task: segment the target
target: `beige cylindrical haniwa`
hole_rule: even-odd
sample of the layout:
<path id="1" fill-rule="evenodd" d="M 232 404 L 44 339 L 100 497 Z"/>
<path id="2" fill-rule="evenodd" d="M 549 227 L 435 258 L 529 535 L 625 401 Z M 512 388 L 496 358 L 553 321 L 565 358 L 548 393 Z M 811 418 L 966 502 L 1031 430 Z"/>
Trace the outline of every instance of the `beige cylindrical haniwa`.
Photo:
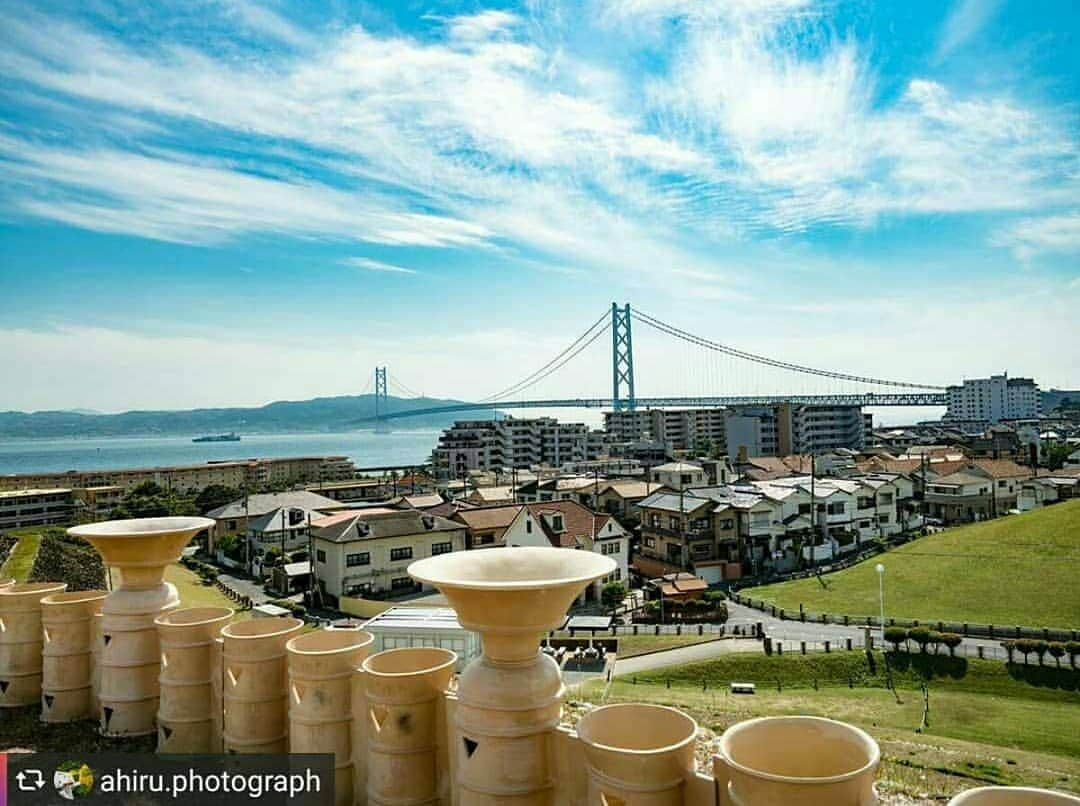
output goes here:
<path id="1" fill-rule="evenodd" d="M 161 655 L 160 696 L 157 717 L 158 738 L 157 753 L 206 753 L 219 752 L 215 745 L 215 714 L 221 710 L 221 700 L 216 696 L 221 687 L 214 685 L 215 665 L 215 642 L 224 626 L 234 617 L 236 611 L 223 607 L 196 607 L 170 611 L 156 618 Z"/>
<path id="2" fill-rule="evenodd" d="M 677 709 L 661 706 L 637 704 L 617 704 L 597 708 L 585 714 L 578 722 L 577 733 L 585 749 L 589 804 L 617 803 L 626 806 L 683 806 L 686 779 L 694 774 L 694 748 L 697 726 L 693 719 Z"/>
<path id="3" fill-rule="evenodd" d="M 67 583 L 39 582 L 35 583 L 17 583 L 0 589 L 0 707 L 20 707 L 39 704 L 41 698 L 43 637 L 41 615 L 41 600 L 51 594 L 64 592 Z"/>
<path id="4" fill-rule="evenodd" d="M 93 683 L 94 676 L 93 659 L 96 626 L 95 618 L 100 612 L 108 591 L 94 590 L 50 594 L 42 599 L 41 619 L 43 632 L 42 671 L 42 722 L 66 722 L 95 718 L 98 712 Z"/>
<path id="5" fill-rule="evenodd" d="M 449 802 L 448 775 L 442 773 L 447 763 L 445 742 L 440 730 L 442 699 L 453 675 L 457 654 L 442 648 L 402 648 L 387 650 L 368 657 L 362 666 L 366 683 L 368 731 L 367 792 L 369 806 L 415 806 Z"/>
<path id="6" fill-rule="evenodd" d="M 353 803 L 352 698 L 352 680 L 355 670 L 364 660 L 375 637 L 365 631 L 346 629 L 323 629 L 294 637 L 287 642 L 289 683 L 289 750 L 293 753 L 329 753 L 335 756 L 335 803 L 339 806 L 348 806 Z"/>
<path id="7" fill-rule="evenodd" d="M 819 717 L 792 716 L 751 719 L 732 726 L 722 735 L 714 765 L 722 806 L 815 806 L 826 803 L 832 806 L 870 806 L 878 802 L 872 781 L 881 756 L 877 743 L 865 732 L 851 725 Z"/>
<path id="8" fill-rule="evenodd" d="M 554 804 L 554 775 L 553 735 L 560 721 L 564 689 L 558 664 L 540 651 L 541 637 L 560 627 L 571 604 L 590 583 L 615 571 L 614 561 L 597 553 L 555 548 L 515 547 L 495 551 L 450 553 L 419 560 L 407 569 L 411 577 L 440 589 L 454 609 L 462 627 L 481 633 L 483 655 L 470 663 L 459 678 L 452 745 L 455 757 L 457 794 L 461 806 L 487 806 L 497 804 Z"/>
<path id="9" fill-rule="evenodd" d="M 971 789 L 961 793 L 949 801 L 949 806 L 1077 806 L 1080 802 L 1080 797 L 1060 792 L 1042 789 L 1021 787 L 1000 787 L 994 786 Z"/>
<path id="10" fill-rule="evenodd" d="M 110 572 L 117 571 L 119 579 L 103 605 L 97 654 L 100 671 L 97 678 L 101 734 L 114 737 L 133 736 L 154 733 L 159 696 L 160 652 L 155 619 L 163 613 L 180 607 L 176 586 L 164 581 L 165 567 L 179 559 L 183 549 L 198 533 L 214 526 L 213 520 L 194 517 L 164 517 L 112 521 L 76 526 L 67 530 L 70 535 L 87 540 L 101 555 Z"/>
<path id="11" fill-rule="evenodd" d="M 288 719 L 288 677 L 286 643 L 303 629 L 304 621 L 291 617 L 256 619 L 228 624 L 222 631 L 223 644 L 222 675 L 224 713 L 223 724 L 223 748 L 228 753 L 287 753 Z"/>

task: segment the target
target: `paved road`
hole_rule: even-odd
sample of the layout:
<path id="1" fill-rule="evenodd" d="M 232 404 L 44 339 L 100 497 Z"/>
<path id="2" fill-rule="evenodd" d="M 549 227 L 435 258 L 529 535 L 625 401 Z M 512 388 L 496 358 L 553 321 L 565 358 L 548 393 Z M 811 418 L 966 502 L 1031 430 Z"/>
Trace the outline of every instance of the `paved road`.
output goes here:
<path id="1" fill-rule="evenodd" d="M 798 642 L 819 643 L 829 641 L 840 647 L 849 636 L 855 646 L 864 646 L 864 626 L 847 626 L 832 624 L 818 624 L 779 619 L 761 611 L 728 601 L 729 618 L 726 626 L 729 634 L 738 627 L 743 631 L 752 631 L 757 623 L 761 623 L 766 635 L 785 644 L 785 650 L 798 651 Z M 965 650 L 974 656 L 979 645 L 983 646 L 986 657 L 998 657 L 1005 658 L 1006 654 L 999 640 L 969 637 L 964 639 L 958 654 Z M 879 628 L 873 628 L 875 642 L 880 649 Z"/>
<path id="2" fill-rule="evenodd" d="M 625 675 L 670 666 L 709 660 L 721 655 L 736 652 L 762 652 L 761 642 L 751 639 L 723 639 L 684 646 L 668 650 L 622 659 L 616 659 L 614 675 Z"/>
<path id="3" fill-rule="evenodd" d="M 242 596 L 246 596 L 251 599 L 253 606 L 265 603 L 272 598 L 264 590 L 262 584 L 253 580 L 245 578 L 237 577 L 224 573 L 219 573 L 218 580 Z"/>

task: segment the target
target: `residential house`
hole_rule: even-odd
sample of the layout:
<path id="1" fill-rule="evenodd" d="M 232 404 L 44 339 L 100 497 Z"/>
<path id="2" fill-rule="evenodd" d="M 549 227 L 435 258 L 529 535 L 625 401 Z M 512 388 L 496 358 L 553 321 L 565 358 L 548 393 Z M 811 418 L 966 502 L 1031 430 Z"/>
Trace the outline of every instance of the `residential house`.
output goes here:
<path id="1" fill-rule="evenodd" d="M 342 509 L 344 505 L 330 498 L 308 491 L 286 491 L 286 492 L 254 494 L 236 500 L 207 513 L 207 517 L 214 519 L 216 523 L 211 533 L 209 550 L 213 553 L 215 539 L 228 534 L 243 535 L 248 533 L 249 522 L 279 510 L 296 508 L 321 515 Z"/>
<path id="2" fill-rule="evenodd" d="M 985 474 L 966 471 L 959 471 L 929 481 L 926 496 L 926 503 L 929 515 L 940 519 L 947 524 L 964 523 L 992 517 L 994 509 L 993 489 L 994 480 Z"/>
<path id="3" fill-rule="evenodd" d="M 1018 508 L 1018 499 L 1023 483 L 1033 476 L 1032 470 L 1009 459 L 974 459 L 970 470 L 977 475 L 986 474 L 993 482 L 991 496 L 993 500 L 993 514 L 1004 515 Z"/>
<path id="4" fill-rule="evenodd" d="M 514 487 L 511 485 L 502 485 L 500 486 L 482 487 L 475 489 L 467 496 L 466 500 L 478 506 L 487 506 L 500 505 L 510 503 L 515 503 L 514 496 Z"/>
<path id="5" fill-rule="evenodd" d="M 640 521 L 639 505 L 642 500 L 658 489 L 657 485 L 649 481 L 627 479 L 602 482 L 594 498 L 590 490 L 586 496 L 589 500 L 582 502 L 594 510 L 611 514 L 623 521 Z"/>
<path id="6" fill-rule="evenodd" d="M 652 482 L 675 490 L 704 486 L 708 483 L 707 473 L 701 466 L 687 462 L 670 462 L 652 468 L 649 472 Z"/>
<path id="7" fill-rule="evenodd" d="M 592 551 L 611 557 L 616 563 L 616 570 L 606 578 L 597 581 L 585 593 L 585 600 L 597 599 L 604 583 L 628 579 L 629 533 L 608 513 L 595 513 L 578 503 L 564 500 L 481 508 L 457 513 L 453 519 L 469 528 L 468 546 L 473 549 L 524 546 L 550 546 Z"/>
<path id="8" fill-rule="evenodd" d="M 408 565 L 414 560 L 465 549 L 467 528 L 460 523 L 412 509 L 399 510 L 369 510 L 336 513 L 311 522 L 311 541 L 315 556 L 316 580 L 322 591 L 329 596 L 377 597 L 417 591 L 422 587 L 407 574 Z"/>

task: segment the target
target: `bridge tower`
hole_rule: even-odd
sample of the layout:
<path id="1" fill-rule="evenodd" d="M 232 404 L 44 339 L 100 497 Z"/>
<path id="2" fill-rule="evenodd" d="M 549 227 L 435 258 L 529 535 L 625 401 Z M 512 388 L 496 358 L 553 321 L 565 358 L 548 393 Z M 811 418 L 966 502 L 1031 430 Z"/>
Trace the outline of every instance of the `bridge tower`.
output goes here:
<path id="1" fill-rule="evenodd" d="M 375 413 L 376 419 L 380 419 L 388 410 L 387 367 L 375 367 Z"/>
<path id="2" fill-rule="evenodd" d="M 612 399 L 614 411 L 636 409 L 633 362 L 631 323 L 631 309 L 628 303 L 621 309 L 613 301 L 611 309 L 612 320 L 611 325 L 612 337 L 613 385 Z"/>

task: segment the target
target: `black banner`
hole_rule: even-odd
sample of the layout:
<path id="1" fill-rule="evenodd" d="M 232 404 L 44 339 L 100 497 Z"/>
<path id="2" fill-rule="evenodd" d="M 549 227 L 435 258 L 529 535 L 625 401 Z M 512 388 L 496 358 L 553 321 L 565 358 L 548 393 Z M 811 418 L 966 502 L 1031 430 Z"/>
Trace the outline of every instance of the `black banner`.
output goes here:
<path id="1" fill-rule="evenodd" d="M 67 755 L 55 753 L 7 754 L 7 804 L 3 795 L 3 782 L 0 778 L 0 806 L 53 806 L 84 803 L 88 806 L 161 806 L 195 802 L 200 806 L 239 806 L 245 802 L 297 806 L 320 806 L 334 802 L 334 759 L 332 755 L 285 754 L 267 755 L 186 755 L 158 756 L 153 754 L 93 753 Z M 5 765 L 0 760 L 0 774 Z"/>

